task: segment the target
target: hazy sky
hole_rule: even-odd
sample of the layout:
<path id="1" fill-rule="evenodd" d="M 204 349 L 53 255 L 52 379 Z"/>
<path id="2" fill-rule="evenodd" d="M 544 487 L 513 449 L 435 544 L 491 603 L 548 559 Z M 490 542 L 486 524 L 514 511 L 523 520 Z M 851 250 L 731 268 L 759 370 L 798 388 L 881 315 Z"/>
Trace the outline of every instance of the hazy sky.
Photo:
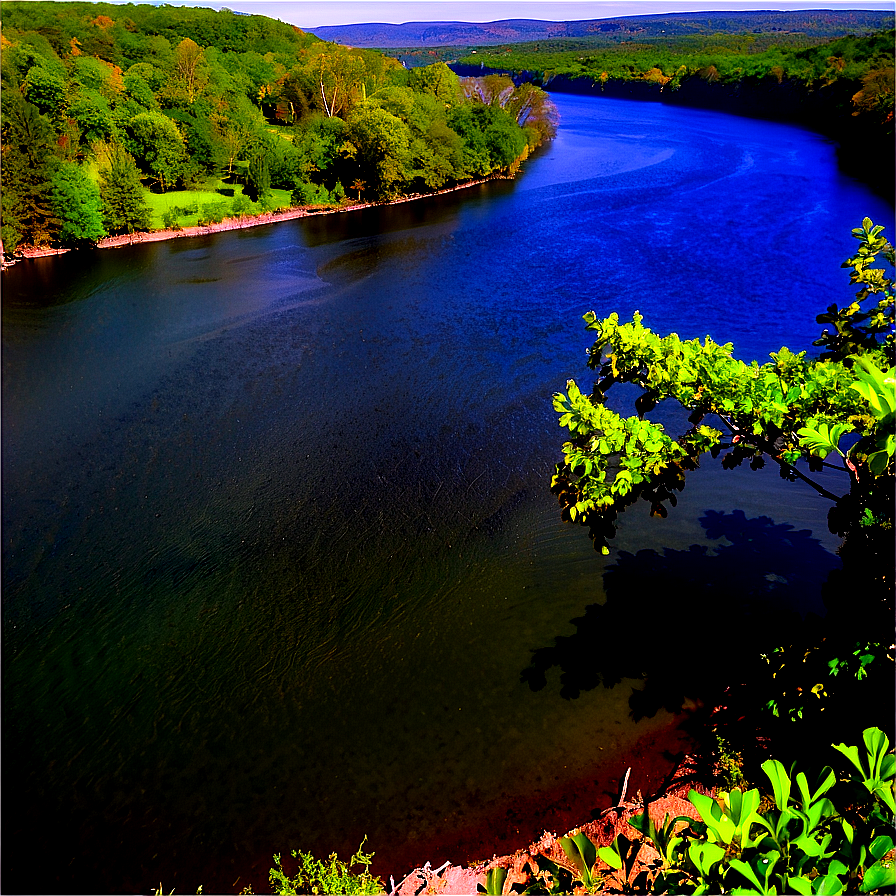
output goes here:
<path id="1" fill-rule="evenodd" d="M 662 0 L 522 0 L 230 0 L 181 3 L 177 0 L 168 0 L 179 5 L 198 5 L 219 8 L 226 6 L 234 10 L 266 15 L 303 28 L 311 28 L 324 25 L 382 22 L 398 24 L 411 21 L 451 21 L 484 22 L 514 18 L 523 18 L 555 21 L 578 20 L 642 14 L 720 10 L 866 9 L 891 11 L 895 8 L 892 0 L 766 0 Z"/>

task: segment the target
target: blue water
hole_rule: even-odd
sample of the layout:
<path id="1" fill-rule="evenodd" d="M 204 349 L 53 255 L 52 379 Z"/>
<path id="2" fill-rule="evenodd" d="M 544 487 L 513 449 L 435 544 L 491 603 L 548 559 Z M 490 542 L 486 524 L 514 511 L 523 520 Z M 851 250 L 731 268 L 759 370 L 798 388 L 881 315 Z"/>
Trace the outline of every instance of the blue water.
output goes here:
<path id="1" fill-rule="evenodd" d="M 782 345 L 809 350 L 820 310 L 851 295 L 842 261 L 855 246 L 849 232 L 866 215 L 893 230 L 893 208 L 838 171 L 832 143 L 804 129 L 658 105 L 556 95 L 562 123 L 556 140 L 527 163 L 519 178 L 418 202 L 168 243 L 22 262 L 3 274 L 2 358 L 4 887 L 11 891 L 84 891 L 237 889 L 277 851 L 352 849 L 365 833 L 388 875 L 418 847 L 420 863 L 484 857 L 434 852 L 477 824 L 501 825 L 519 799 L 544 800 L 547 827 L 556 793 L 575 789 L 583 812 L 609 799 L 599 786 L 581 794 L 583 778 L 622 776 L 640 737 L 673 721 L 665 711 L 636 724 L 629 716 L 630 681 L 564 698 L 556 669 L 536 692 L 521 678 L 536 651 L 571 633 L 588 605 L 615 599 L 610 585 L 647 564 L 678 570 L 691 547 L 716 556 L 720 590 L 749 579 L 745 606 L 820 610 L 817 590 L 838 543 L 825 529 L 826 502 L 767 471 L 722 473 L 711 463 L 692 476 L 680 505 L 664 523 L 630 512 L 607 559 L 594 553 L 583 530 L 563 525 L 547 486 L 562 438 L 549 399 L 572 376 L 586 383 L 584 312 L 641 311 L 649 327 L 734 342 L 738 357 L 761 359 Z M 686 617 L 728 610 L 683 607 Z M 519 845 L 541 833 L 522 827 Z"/>

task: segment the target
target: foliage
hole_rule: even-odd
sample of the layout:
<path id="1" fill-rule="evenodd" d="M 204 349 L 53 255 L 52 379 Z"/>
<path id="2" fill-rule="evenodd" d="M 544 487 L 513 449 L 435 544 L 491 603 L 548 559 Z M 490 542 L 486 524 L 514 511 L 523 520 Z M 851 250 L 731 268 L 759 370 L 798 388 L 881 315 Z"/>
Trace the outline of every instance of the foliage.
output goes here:
<path id="1" fill-rule="evenodd" d="M 225 200 L 220 200 L 215 202 L 202 204 L 198 210 L 197 225 L 204 226 L 223 221 L 230 211 L 230 204 Z"/>
<path id="2" fill-rule="evenodd" d="M 273 891 L 284 896 L 294 896 L 298 894 L 377 894 L 385 892 L 381 880 L 370 874 L 369 869 L 374 853 L 365 853 L 363 849 L 366 837 L 347 863 L 339 859 L 336 853 L 332 853 L 327 860 L 318 860 L 312 854 L 293 850 L 292 857 L 298 860 L 298 868 L 292 877 L 283 870 L 280 853 L 274 855 L 275 867 L 270 869 L 269 878 Z"/>
<path id="3" fill-rule="evenodd" d="M 689 798 L 701 816 L 700 823 L 681 818 L 664 821 L 663 832 L 676 831 L 672 839 L 662 836 L 642 814 L 639 827 L 659 849 L 661 856 L 649 892 L 829 893 L 888 891 L 896 882 L 893 864 L 894 759 L 886 736 L 877 728 L 865 729 L 867 769 L 859 759 L 858 747 L 834 747 L 850 757 L 861 773 L 847 775 L 840 786 L 850 809 L 838 810 L 827 794 L 834 794 L 837 777 L 831 767 L 824 767 L 811 787 L 805 773 L 790 774 L 779 761 L 770 758 L 762 766 L 773 788 L 773 807 L 761 813 L 759 790 L 722 792 L 719 802 L 691 790 Z M 859 783 L 869 790 L 865 799 L 854 796 Z M 686 825 L 677 831 L 677 821 Z"/>
<path id="4" fill-rule="evenodd" d="M 96 183 L 87 176 L 82 167 L 70 162 L 63 162 L 57 169 L 52 180 L 52 204 L 60 222 L 58 238 L 65 245 L 91 244 L 102 238 L 106 233 L 103 223 L 101 195 Z"/>
<path id="5" fill-rule="evenodd" d="M 182 177 L 186 160 L 186 149 L 183 136 L 172 119 L 160 112 L 140 112 L 127 123 L 125 146 L 133 155 L 144 174 L 153 178 L 163 191 L 172 186 Z"/>
<path id="6" fill-rule="evenodd" d="M 839 551 L 843 569 L 833 570 L 822 594 L 828 609 L 825 618 L 764 626 L 753 644 L 755 660 L 739 655 L 713 698 L 728 707 L 715 718 L 716 733 L 732 743 L 755 740 L 755 725 L 766 725 L 766 735 L 798 721 L 809 739 L 831 724 L 854 726 L 857 718 L 883 721 L 893 676 L 892 619 L 892 559 L 894 471 L 894 333 L 893 248 L 867 218 L 853 233 L 860 246 L 844 264 L 859 289 L 854 303 L 830 307 L 817 321 L 833 326 L 817 340 L 820 358 L 782 348 L 764 364 L 736 360 L 730 344 L 652 333 L 636 311 L 631 322 L 621 323 L 616 313 L 601 321 L 590 311 L 584 319 L 598 337 L 589 352 L 589 366 L 600 375 L 589 396 L 573 381 L 553 399 L 561 424 L 571 432 L 551 483 L 565 517 L 587 527 L 597 549 L 608 554 L 619 512 L 643 498 L 655 516 L 665 517 L 690 473 L 707 453 L 722 458 L 722 468 L 731 469 L 747 460 L 753 470 L 773 462 L 784 480 L 803 483 L 831 502 L 829 528 L 844 539 Z M 689 412 L 690 428 L 674 439 L 646 414 L 667 399 Z M 623 382 L 639 388 L 634 415 L 625 417 L 608 405 L 608 392 Z M 823 482 L 814 475 L 824 469 L 829 474 Z"/>
<path id="7" fill-rule="evenodd" d="M 116 147 L 111 151 L 109 165 L 100 173 L 100 191 L 103 203 L 104 225 L 111 234 L 128 233 L 149 229 L 150 213 L 141 189 L 139 173 L 133 158 L 122 147 Z"/>
<path id="8" fill-rule="evenodd" d="M 364 199 L 381 200 L 443 188 L 476 177 L 515 172 L 522 158 L 551 135 L 552 106 L 544 92 L 530 84 L 503 97 L 508 107 L 465 115 L 456 110 L 483 105 L 481 99 L 463 95 L 456 75 L 442 62 L 410 72 L 380 53 L 330 44 L 264 17 L 171 6 L 28 2 L 4 3 L 3 116 L 14 115 L 21 96 L 44 142 L 53 148 L 43 158 L 65 158 L 93 172 L 111 144 L 133 155 L 144 187 L 165 192 L 224 174 L 233 186 L 244 186 L 251 199 L 271 203 L 270 189 L 292 191 L 300 183 L 317 196 L 339 199 L 344 184 L 363 183 Z M 50 213 L 50 171 L 42 173 L 29 164 L 28 141 L 12 140 L 4 149 L 4 171 L 26 173 L 20 182 L 4 175 L 3 229 L 8 246 L 57 240 L 59 226 Z M 117 233 L 130 228 L 113 209 L 103 211 Z M 462 134 L 449 123 L 455 114 L 469 125 Z"/>
<path id="9" fill-rule="evenodd" d="M 620 833 L 610 846 L 597 847 L 581 830 L 559 840 L 567 861 L 560 864 L 538 855 L 524 893 L 590 892 L 652 893 L 829 894 L 889 892 L 896 882 L 894 866 L 894 757 L 887 737 L 876 727 L 863 732 L 864 755 L 857 746 L 831 745 L 854 765 L 838 777 L 830 766 L 823 767 L 812 783 L 804 772 L 789 771 L 776 759 L 767 760 L 762 767 L 770 786 L 765 798 L 758 789 L 722 791 L 716 799 L 691 789 L 688 797 L 700 818 L 666 816 L 660 825 L 655 824 L 645 803 L 644 811 L 628 821 L 645 839 L 634 839 Z M 649 841 L 658 853 L 653 859 L 639 860 L 643 842 Z"/>
<path id="10" fill-rule="evenodd" d="M 662 89 L 675 90 L 690 79 L 736 83 L 744 78 L 773 79 L 778 83 L 786 79 L 814 87 L 829 86 L 841 80 L 855 85 L 847 96 L 860 89 L 864 92 L 855 105 L 873 107 L 878 115 L 886 115 L 885 107 L 892 113 L 892 82 L 887 83 L 882 73 L 893 64 L 893 31 L 861 36 L 838 37 L 815 46 L 790 46 L 785 34 L 767 35 L 760 39 L 753 35 L 715 33 L 711 35 L 673 36 L 661 41 L 632 41 L 593 48 L 577 47 L 567 50 L 554 48 L 544 42 L 537 44 L 519 44 L 512 48 L 478 49 L 475 56 L 462 57 L 462 62 L 510 71 L 539 73 L 545 84 L 553 77 L 588 78 L 597 83 L 612 81 L 655 81 Z"/>
<path id="11" fill-rule="evenodd" d="M 851 494 L 859 493 L 861 509 L 892 514 L 888 497 L 877 494 L 893 474 L 893 370 L 888 365 L 894 353 L 892 282 L 882 269 L 869 267 L 879 253 L 893 263 L 893 249 L 880 235 L 880 229 L 867 220 L 853 233 L 860 242 L 859 254 L 845 263 L 862 286 L 856 301 L 843 310 L 832 306 L 819 320 L 836 320 L 837 336 L 823 335 L 819 342 L 826 350 L 818 360 L 785 348 L 771 354 L 772 362 L 747 364 L 732 357 L 732 344 L 717 344 L 712 338 L 683 340 L 675 332 L 662 338 L 645 327 L 636 311 L 631 322 L 622 325 L 617 314 L 600 321 L 592 311 L 585 315 L 586 326 L 598 334 L 589 354 L 589 366 L 601 376 L 589 397 L 571 380 L 565 393 L 554 395 L 554 406 L 572 437 L 564 446 L 564 462 L 557 467 L 552 484 L 567 517 L 590 526 L 596 547 L 606 549 L 617 512 L 641 496 L 649 501 L 653 515 L 665 516 L 688 471 L 697 467 L 701 454 L 725 452 L 723 466 L 730 469 L 748 459 L 755 470 L 769 459 L 778 465 L 784 479 L 799 479 L 835 502 L 840 498 L 799 470 L 797 462 L 808 461 L 810 473 L 834 450 L 840 455 L 839 469 Z M 672 399 L 690 412 L 692 427 L 675 440 L 643 416 L 661 401 Z M 638 415 L 624 418 L 604 404 L 610 387 L 631 382 L 643 391 L 634 404 Z M 862 436 L 846 453 L 837 448 L 842 434 L 856 429 Z M 874 308 L 862 312 L 862 305 L 874 297 Z M 724 427 L 703 424 L 706 418 Z"/>

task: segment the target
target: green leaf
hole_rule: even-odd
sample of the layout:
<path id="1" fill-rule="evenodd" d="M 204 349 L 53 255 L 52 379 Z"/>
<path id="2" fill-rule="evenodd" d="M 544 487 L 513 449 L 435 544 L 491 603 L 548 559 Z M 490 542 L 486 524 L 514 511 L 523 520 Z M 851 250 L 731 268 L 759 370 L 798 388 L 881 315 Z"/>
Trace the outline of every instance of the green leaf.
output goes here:
<path id="1" fill-rule="evenodd" d="M 836 775 L 830 767 L 825 767 L 819 775 L 814 792 L 810 791 L 807 779 L 803 772 L 798 773 L 796 777 L 796 782 L 802 798 L 802 806 L 804 811 L 826 793 L 836 783 Z"/>
<path id="2" fill-rule="evenodd" d="M 774 791 L 776 807 L 782 811 L 786 810 L 789 800 L 791 785 L 791 780 L 783 766 L 778 760 L 770 759 L 762 763 L 761 767 L 770 780 Z"/>
<path id="3" fill-rule="evenodd" d="M 702 820 L 707 826 L 712 840 L 730 845 L 735 833 L 735 825 L 728 816 L 723 814 L 721 809 L 714 799 L 691 789 L 688 796 L 690 802 L 697 808 Z"/>
<path id="4" fill-rule="evenodd" d="M 863 780 L 867 780 L 865 770 L 859 758 L 858 746 L 848 746 L 842 743 L 838 745 L 832 745 L 834 749 L 843 754 L 858 770 L 861 774 Z"/>
<path id="5" fill-rule="evenodd" d="M 876 860 L 880 859 L 894 847 L 894 842 L 891 837 L 884 835 L 879 835 L 874 839 L 869 847 L 869 854 Z"/>
<path id="6" fill-rule="evenodd" d="M 819 896 L 838 896 L 844 892 L 844 886 L 838 877 L 832 874 L 828 874 L 823 876 L 820 876 L 813 881 L 813 892 Z"/>
<path id="7" fill-rule="evenodd" d="M 866 870 L 862 881 L 859 888 L 860 893 L 866 893 L 881 889 L 891 890 L 896 883 L 896 870 L 893 866 L 887 867 L 878 862 Z"/>
<path id="8" fill-rule="evenodd" d="M 811 896 L 812 892 L 812 887 L 811 882 L 808 878 L 802 877 L 787 877 L 787 885 L 792 891 L 800 896 Z"/>
<path id="9" fill-rule="evenodd" d="M 618 853 L 610 846 L 606 846 L 598 848 L 597 853 L 601 860 L 613 869 L 618 870 L 622 868 L 622 860 Z"/>
<path id="10" fill-rule="evenodd" d="M 690 859 L 703 877 L 709 876 L 713 865 L 717 864 L 725 856 L 725 849 L 715 843 L 694 841 L 690 845 L 688 849 L 688 854 Z"/>
<path id="11" fill-rule="evenodd" d="M 733 858 L 729 860 L 729 865 L 739 872 L 751 882 L 759 893 L 765 893 L 766 889 L 765 884 L 760 880 L 755 871 L 748 863 L 739 859 Z"/>

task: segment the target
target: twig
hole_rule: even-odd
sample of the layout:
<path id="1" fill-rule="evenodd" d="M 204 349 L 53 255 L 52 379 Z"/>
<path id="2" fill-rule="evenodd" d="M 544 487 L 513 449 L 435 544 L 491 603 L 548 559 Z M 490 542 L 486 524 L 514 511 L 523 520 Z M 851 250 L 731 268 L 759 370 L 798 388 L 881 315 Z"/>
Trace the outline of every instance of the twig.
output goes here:
<path id="1" fill-rule="evenodd" d="M 624 778 L 619 799 L 617 803 L 617 808 L 621 808 L 624 802 L 626 794 L 631 768 L 630 766 L 626 772 Z"/>

